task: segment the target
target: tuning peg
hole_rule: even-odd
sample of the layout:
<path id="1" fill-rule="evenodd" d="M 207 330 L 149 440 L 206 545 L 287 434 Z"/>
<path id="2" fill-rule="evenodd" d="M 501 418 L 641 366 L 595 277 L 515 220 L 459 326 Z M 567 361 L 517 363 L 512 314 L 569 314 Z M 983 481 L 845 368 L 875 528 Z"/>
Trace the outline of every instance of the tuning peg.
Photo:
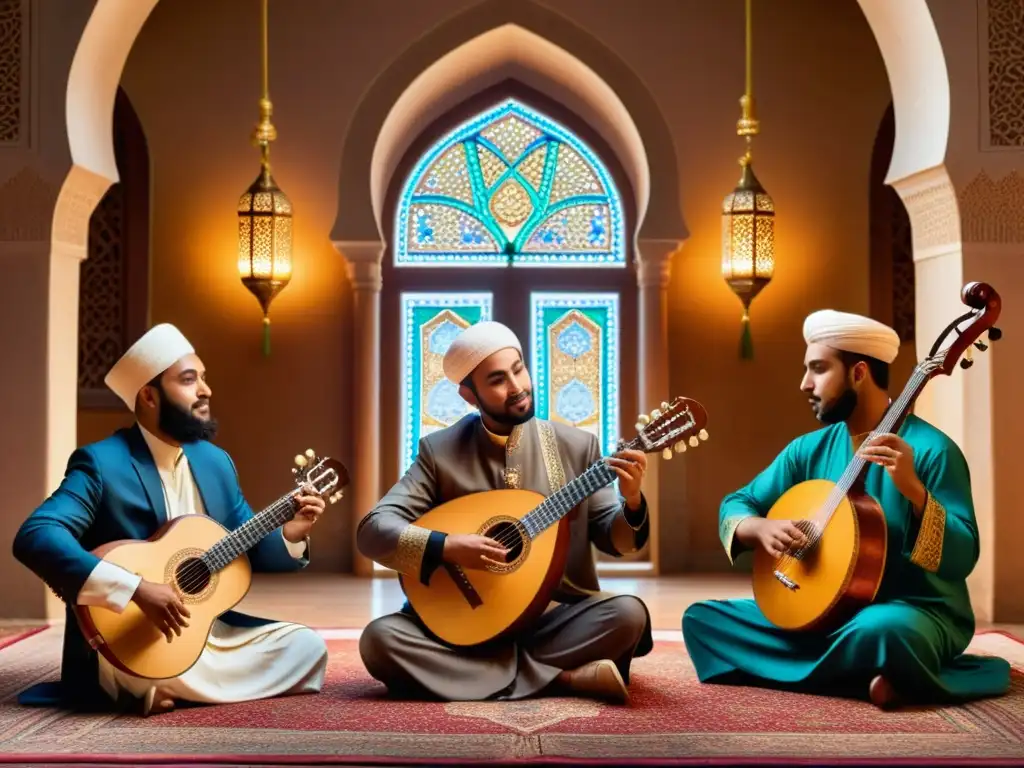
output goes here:
<path id="1" fill-rule="evenodd" d="M 692 447 L 696 447 L 699 445 L 699 441 L 697 437 L 692 435 L 689 439 L 689 445 Z"/>
<path id="2" fill-rule="evenodd" d="M 650 417 L 652 420 L 657 419 L 661 416 L 661 411 L 658 409 L 654 409 L 651 413 Z"/>
<path id="3" fill-rule="evenodd" d="M 293 475 L 298 475 L 299 470 L 295 467 L 293 467 L 291 471 L 292 471 Z"/>
<path id="4" fill-rule="evenodd" d="M 671 460 L 672 456 L 672 448 L 665 448 L 662 452 L 662 458 L 666 460 Z"/>
<path id="5" fill-rule="evenodd" d="M 670 406 L 668 402 L 666 401 L 662 401 L 660 405 L 660 408 L 663 412 L 668 410 Z"/>
<path id="6" fill-rule="evenodd" d="M 674 450 L 678 453 L 682 453 L 687 450 L 687 446 L 685 441 L 680 441 L 674 445 Z"/>
<path id="7" fill-rule="evenodd" d="M 709 439 L 709 435 L 706 429 L 701 429 L 698 434 L 698 436 L 701 441 L 705 441 Z"/>
<path id="8" fill-rule="evenodd" d="M 987 344 L 984 343 L 979 340 L 979 341 L 974 342 L 974 347 L 983 352 L 989 348 Z"/>
<path id="9" fill-rule="evenodd" d="M 315 452 L 311 449 L 307 449 L 305 452 L 305 456 L 309 459 L 313 459 L 315 456 Z"/>
<path id="10" fill-rule="evenodd" d="M 307 458 L 300 454 L 294 457 L 294 462 L 297 466 L 301 468 L 307 466 L 308 462 Z"/>
<path id="11" fill-rule="evenodd" d="M 640 414 L 638 417 L 638 422 L 645 425 L 651 422 L 651 418 L 646 414 Z"/>
<path id="12" fill-rule="evenodd" d="M 960 361 L 960 367 L 963 369 L 969 369 L 973 364 L 973 360 L 966 357 Z"/>
<path id="13" fill-rule="evenodd" d="M 994 342 L 1000 340 L 1002 337 L 1002 331 L 998 328 L 993 326 L 989 329 L 988 334 L 989 341 Z"/>

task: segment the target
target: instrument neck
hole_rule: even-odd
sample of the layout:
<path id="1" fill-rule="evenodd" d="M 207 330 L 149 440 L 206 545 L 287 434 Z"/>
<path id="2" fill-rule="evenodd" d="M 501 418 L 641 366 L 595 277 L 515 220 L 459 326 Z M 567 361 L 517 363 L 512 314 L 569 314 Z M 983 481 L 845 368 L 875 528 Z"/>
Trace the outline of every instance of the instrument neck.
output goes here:
<path id="1" fill-rule="evenodd" d="M 235 530 L 220 540 L 203 555 L 202 559 L 211 572 L 218 572 L 254 546 L 270 533 L 292 519 L 296 511 L 296 501 L 290 492 L 280 498 Z"/>
<path id="2" fill-rule="evenodd" d="M 523 517 L 521 521 L 530 537 L 534 538 L 561 519 L 584 500 L 604 487 L 612 483 L 618 477 L 613 469 L 602 459 L 591 465 L 586 471 L 544 500 L 539 506 Z"/>
<path id="3" fill-rule="evenodd" d="M 915 369 L 898 398 L 891 403 L 879 423 L 865 439 L 864 444 L 882 434 L 898 432 L 909 413 L 912 406 L 930 377 L 919 364 Z M 839 493 L 844 495 L 857 483 L 862 479 L 868 462 L 856 454 L 837 484 Z"/>

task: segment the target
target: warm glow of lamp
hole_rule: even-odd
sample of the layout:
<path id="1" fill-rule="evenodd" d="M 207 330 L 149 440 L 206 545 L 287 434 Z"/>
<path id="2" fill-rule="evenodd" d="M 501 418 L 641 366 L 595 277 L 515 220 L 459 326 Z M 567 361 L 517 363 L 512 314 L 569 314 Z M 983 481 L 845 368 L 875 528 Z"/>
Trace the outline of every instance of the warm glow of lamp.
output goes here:
<path id="1" fill-rule="evenodd" d="M 256 179 L 238 201 L 238 269 L 241 282 L 257 299 L 263 311 L 264 338 L 263 353 L 269 356 L 269 307 L 274 298 L 290 282 L 292 271 L 292 205 L 288 197 L 277 185 L 271 173 L 269 158 L 269 143 L 276 138 L 276 130 L 271 122 L 272 108 L 268 91 L 268 0 L 262 0 L 262 39 L 263 95 L 260 101 L 260 120 L 253 134 L 253 143 L 261 149 L 261 170 Z"/>
<path id="2" fill-rule="evenodd" d="M 752 92 L 752 33 L 751 0 L 746 0 L 746 94 L 741 98 L 742 116 L 737 125 L 737 134 L 746 138 L 746 154 L 739 160 L 742 170 L 739 185 L 723 200 L 722 223 L 722 273 L 725 280 L 743 304 L 743 333 L 741 341 L 741 356 L 746 359 L 753 358 L 753 348 L 750 330 L 749 308 L 752 301 L 772 279 L 775 266 L 775 208 L 773 200 L 759 182 L 752 168 L 751 138 L 759 132 L 759 122 L 754 116 L 754 102 Z"/>

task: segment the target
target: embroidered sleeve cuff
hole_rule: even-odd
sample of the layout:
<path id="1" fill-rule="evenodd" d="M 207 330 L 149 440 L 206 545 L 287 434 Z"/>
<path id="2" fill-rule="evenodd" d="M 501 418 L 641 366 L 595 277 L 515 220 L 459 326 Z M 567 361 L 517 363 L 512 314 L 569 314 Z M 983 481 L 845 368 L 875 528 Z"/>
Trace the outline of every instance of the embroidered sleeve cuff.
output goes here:
<path id="1" fill-rule="evenodd" d="M 391 556 L 380 560 L 381 565 L 394 570 L 404 575 L 419 576 L 430 537 L 431 530 L 410 523 L 401 532 L 395 551 Z"/>
<path id="2" fill-rule="evenodd" d="M 735 532 L 740 523 L 751 515 L 735 515 L 724 518 L 720 524 L 720 538 L 730 563 L 734 564 L 735 557 L 739 554 L 738 544 L 735 540 Z"/>
<path id="3" fill-rule="evenodd" d="M 284 540 L 285 546 L 289 554 L 296 559 L 302 559 L 306 554 L 308 547 L 309 539 L 308 537 L 297 543 L 292 542 L 283 537 L 283 531 L 281 536 Z"/>
<path id="4" fill-rule="evenodd" d="M 130 602 L 142 578 L 106 561 L 100 561 L 95 567 L 78 593 L 77 604 L 103 607 L 120 614 Z"/>
<path id="5" fill-rule="evenodd" d="M 910 556 L 911 562 L 930 572 L 937 572 L 941 561 L 943 547 L 946 517 L 946 510 L 929 492 L 926 504 L 919 523 L 915 544 Z"/>

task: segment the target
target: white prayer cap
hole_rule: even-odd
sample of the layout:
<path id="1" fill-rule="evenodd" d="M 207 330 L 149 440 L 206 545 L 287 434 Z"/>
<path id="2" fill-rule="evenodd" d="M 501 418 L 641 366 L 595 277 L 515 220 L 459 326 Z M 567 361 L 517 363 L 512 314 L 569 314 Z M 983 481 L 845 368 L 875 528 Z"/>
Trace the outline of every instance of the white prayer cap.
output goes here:
<path id="1" fill-rule="evenodd" d="M 130 347 L 104 378 L 105 384 L 134 412 L 137 394 L 146 384 L 172 366 L 180 359 L 186 355 L 194 352 L 194 348 L 184 336 L 175 326 L 168 324 L 159 324 L 152 328 Z"/>
<path id="2" fill-rule="evenodd" d="M 509 348 L 516 349 L 522 356 L 522 350 L 519 340 L 512 330 L 500 323 L 491 321 L 484 321 L 473 325 L 463 331 L 453 340 L 445 354 L 443 361 L 443 368 L 445 375 L 452 383 L 459 384 L 485 359 L 496 352 Z"/>
<path id="3" fill-rule="evenodd" d="M 819 343 L 840 350 L 864 355 L 878 359 L 885 363 L 891 363 L 897 356 L 900 345 L 899 336 L 891 327 L 867 317 L 828 309 L 815 312 L 806 318 L 803 328 L 804 339 L 807 344 Z"/>

